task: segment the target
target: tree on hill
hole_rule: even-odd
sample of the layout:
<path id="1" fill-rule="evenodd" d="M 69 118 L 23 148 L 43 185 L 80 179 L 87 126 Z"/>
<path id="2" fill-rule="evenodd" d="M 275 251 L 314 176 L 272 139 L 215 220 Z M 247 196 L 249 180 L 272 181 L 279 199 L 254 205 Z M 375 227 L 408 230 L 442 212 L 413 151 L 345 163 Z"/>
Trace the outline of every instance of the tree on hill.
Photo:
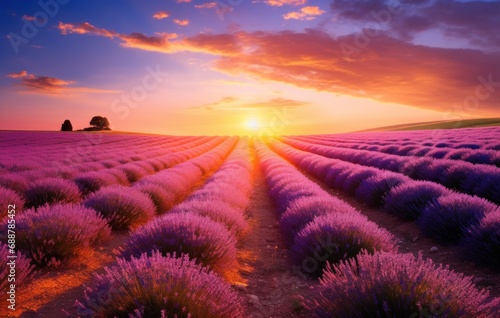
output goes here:
<path id="1" fill-rule="evenodd" d="M 72 131 L 73 129 L 72 125 L 70 121 L 71 120 L 66 119 L 63 123 L 61 127 L 61 131 Z"/>
<path id="2" fill-rule="evenodd" d="M 109 126 L 111 125 L 106 117 L 99 116 L 95 116 L 91 119 L 90 124 L 90 125 L 94 126 L 96 129 L 101 130 L 110 130 Z"/>

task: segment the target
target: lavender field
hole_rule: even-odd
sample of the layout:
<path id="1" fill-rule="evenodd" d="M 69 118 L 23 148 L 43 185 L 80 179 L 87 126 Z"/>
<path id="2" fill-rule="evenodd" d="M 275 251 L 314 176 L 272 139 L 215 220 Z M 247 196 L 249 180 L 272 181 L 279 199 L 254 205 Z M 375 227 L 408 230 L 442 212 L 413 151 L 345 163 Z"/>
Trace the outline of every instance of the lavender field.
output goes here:
<path id="1" fill-rule="evenodd" d="M 118 133 L 0 132 L 0 205 L 3 211 L 0 232 L 0 289 L 3 296 L 0 317 L 422 317 L 500 317 L 500 127 L 481 128 L 269 137 L 185 137 Z"/>

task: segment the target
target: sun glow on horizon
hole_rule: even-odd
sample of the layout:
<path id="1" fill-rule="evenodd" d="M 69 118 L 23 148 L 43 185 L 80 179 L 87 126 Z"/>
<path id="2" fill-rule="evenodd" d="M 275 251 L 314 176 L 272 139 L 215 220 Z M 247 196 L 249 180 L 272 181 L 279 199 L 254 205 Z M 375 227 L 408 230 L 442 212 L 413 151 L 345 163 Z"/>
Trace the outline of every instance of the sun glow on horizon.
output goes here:
<path id="1" fill-rule="evenodd" d="M 254 132 L 258 131 L 261 127 L 262 126 L 259 119 L 255 117 L 251 117 L 253 118 L 248 118 L 245 123 L 245 128 L 250 131 Z"/>

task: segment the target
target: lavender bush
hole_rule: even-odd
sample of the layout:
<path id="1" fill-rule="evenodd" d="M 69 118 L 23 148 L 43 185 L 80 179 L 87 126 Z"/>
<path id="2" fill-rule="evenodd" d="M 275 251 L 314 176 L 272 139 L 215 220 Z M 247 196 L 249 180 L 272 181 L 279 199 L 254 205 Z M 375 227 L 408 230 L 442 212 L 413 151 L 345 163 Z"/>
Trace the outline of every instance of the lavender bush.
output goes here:
<path id="1" fill-rule="evenodd" d="M 80 174 L 75 177 L 74 181 L 77 185 L 81 193 L 85 196 L 99 190 L 100 188 L 113 185 L 113 184 L 117 183 L 117 178 L 113 174 L 104 172 L 98 172 L 92 171 L 94 172 L 87 172 Z"/>
<path id="2" fill-rule="evenodd" d="M 466 277 L 441 266 L 436 267 L 430 259 L 424 261 L 420 255 L 416 258 L 411 254 L 377 253 L 373 255 L 363 253 L 357 257 L 356 261 L 350 260 L 326 269 L 319 286 L 315 287 L 315 297 L 304 305 L 318 317 L 362 318 L 367 317 L 408 317 L 412 318 L 425 317 L 472 317 L 483 318 L 496 317 L 500 308 L 500 298 L 490 300 L 487 292 L 478 290 L 474 287 L 471 277 Z"/>
<path id="3" fill-rule="evenodd" d="M 32 259 L 33 263 L 39 266 L 58 266 L 60 263 L 78 255 L 81 249 L 109 239 L 110 235 L 110 229 L 105 220 L 101 218 L 97 212 L 79 205 L 71 204 L 58 204 L 50 206 L 45 206 L 38 208 L 35 212 L 34 208 L 16 217 L 16 247 Z"/>
<path id="4" fill-rule="evenodd" d="M 423 210 L 425 209 L 429 202 L 442 196 L 450 193 L 447 189 L 433 182 L 421 181 L 409 181 L 394 188 L 386 195 L 384 209 L 390 213 L 405 219 L 414 220 L 418 218 Z"/>
<path id="5" fill-rule="evenodd" d="M 191 259 L 195 259 L 197 264 L 209 267 L 219 274 L 223 274 L 234 269 L 236 262 L 236 239 L 223 225 L 213 221 L 209 218 L 191 213 L 171 213 L 158 218 L 138 229 L 127 239 L 118 256 L 128 259 L 132 257 L 138 257 L 144 253 L 150 255 L 153 251 L 157 250 L 165 255 L 173 253 L 182 254 L 187 254 Z"/>
<path id="6" fill-rule="evenodd" d="M 396 248 L 392 234 L 385 230 L 378 227 L 375 223 L 371 222 L 364 216 L 357 214 L 342 214 L 329 214 L 317 217 L 311 222 L 301 231 L 296 236 L 291 252 L 296 263 L 302 265 L 302 269 L 308 274 L 314 277 L 320 277 L 327 263 L 337 263 L 345 259 L 353 258 L 363 250 L 367 250 L 372 253 L 376 251 L 395 251 Z"/>
<path id="7" fill-rule="evenodd" d="M 29 183 L 27 178 L 15 173 L 8 173 L 4 174 L 0 174 L 0 186 L 10 189 L 18 193 L 19 194 L 23 195 L 28 186 Z"/>
<path id="8" fill-rule="evenodd" d="M 355 209 L 340 200 L 328 195 L 323 196 L 303 197 L 295 200 L 290 203 L 288 208 L 281 216 L 279 221 L 281 230 L 284 236 L 286 241 L 289 245 L 293 244 L 296 235 L 309 223 L 316 217 L 332 213 L 358 213 Z"/>
<path id="9" fill-rule="evenodd" d="M 479 264 L 491 266 L 497 270 L 500 270 L 500 211 L 495 211 L 497 212 L 487 214 L 478 225 L 473 225 L 466 230 L 464 238 L 460 243 L 465 257 Z"/>
<path id="10" fill-rule="evenodd" d="M 373 207 L 380 207 L 384 205 L 385 200 L 385 196 L 394 188 L 410 180 L 405 176 L 387 171 L 379 175 L 373 176 L 369 178 L 362 181 L 356 190 L 355 194 L 355 198 Z"/>
<path id="11" fill-rule="evenodd" d="M 76 302 L 77 316 L 82 317 L 156 317 L 179 318 L 199 317 L 214 318 L 231 318 L 243 316 L 243 310 L 237 295 L 226 282 L 195 263 L 186 256 L 179 258 L 163 256 L 159 253 L 153 253 L 150 257 L 143 255 L 139 258 L 134 258 L 129 261 L 119 260 L 117 265 L 107 269 L 103 275 L 96 275 L 91 284 L 86 288 L 84 297 Z"/>
<path id="12" fill-rule="evenodd" d="M 457 243 L 464 235 L 465 230 L 471 226 L 479 224 L 480 220 L 487 214 L 497 210 L 499 207 L 484 199 L 458 194 L 452 194 L 447 196 L 442 196 L 430 202 L 423 211 L 418 221 L 418 225 L 424 234 L 442 243 Z"/>
<path id="13" fill-rule="evenodd" d="M 195 214 L 207 217 L 214 221 L 222 224 L 239 239 L 242 239 L 248 231 L 249 227 L 242 210 L 237 208 L 230 204 L 223 201 L 209 200 L 194 200 L 190 198 L 175 208 L 172 212 L 178 213 L 181 212 L 191 212 Z"/>
<path id="14" fill-rule="evenodd" d="M 0 206 L 4 211 L 1 216 L 3 217 L 7 214 L 6 211 L 8 206 L 11 205 L 15 205 L 16 214 L 17 213 L 19 213 L 23 211 L 25 203 L 21 196 L 14 191 L 0 186 Z"/>
<path id="15" fill-rule="evenodd" d="M 136 189 L 117 185 L 104 188 L 92 194 L 84 201 L 84 205 L 98 211 L 106 219 L 113 230 L 124 230 L 136 227 L 145 223 L 154 217 L 156 209 L 150 197 Z"/>
<path id="16" fill-rule="evenodd" d="M 81 199 L 80 192 L 77 186 L 71 181 L 59 178 L 49 178 L 36 181 L 28 187 L 25 193 L 25 197 L 26 201 L 25 205 L 27 208 L 38 207 L 46 204 L 63 203 L 78 203 Z"/>
<path id="17" fill-rule="evenodd" d="M 162 214 L 168 211 L 174 206 L 175 202 L 175 195 L 170 192 L 168 192 L 162 187 L 157 184 L 145 181 L 146 182 L 137 183 L 132 187 L 148 195 L 151 199 L 155 205 L 157 214 Z"/>

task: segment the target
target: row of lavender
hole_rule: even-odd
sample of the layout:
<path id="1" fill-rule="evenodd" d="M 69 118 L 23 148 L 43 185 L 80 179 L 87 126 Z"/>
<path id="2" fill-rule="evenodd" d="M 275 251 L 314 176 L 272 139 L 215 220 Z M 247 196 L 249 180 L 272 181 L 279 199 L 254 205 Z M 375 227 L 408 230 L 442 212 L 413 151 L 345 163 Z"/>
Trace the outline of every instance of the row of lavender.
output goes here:
<path id="1" fill-rule="evenodd" d="M 114 185 L 120 185 L 127 186 L 135 182 L 148 175 L 152 175 L 170 167 L 200 155 L 212 149 L 223 142 L 224 138 L 216 138 L 201 144 L 191 144 L 192 148 L 171 153 L 154 160 L 146 160 L 127 163 L 111 168 L 103 168 L 99 165 L 100 169 L 92 171 L 79 173 L 75 175 L 70 175 L 50 177 L 42 177 L 36 180 L 28 180 L 19 175 L 14 178 L 4 179 L 10 181 L 4 185 L 10 188 L 0 187 L 0 204 L 9 204 L 16 203 L 18 211 L 22 211 L 24 207 L 29 208 L 42 206 L 46 204 L 63 203 L 77 203 L 81 201 L 81 198 L 87 196 L 103 187 Z"/>
<path id="2" fill-rule="evenodd" d="M 450 143 L 437 143 L 432 146 L 427 146 L 415 145 L 411 142 L 405 141 L 395 141 L 381 145 L 374 144 L 369 142 L 361 141 L 348 143 L 330 140 L 329 138 L 299 137 L 295 137 L 296 139 L 307 142 L 341 148 L 364 150 L 402 156 L 406 156 L 427 157 L 437 159 L 459 160 L 468 162 L 474 164 L 484 164 L 500 166 L 500 146 L 496 149 L 480 149 L 479 144 L 459 144 L 454 149 Z"/>
<path id="3" fill-rule="evenodd" d="M 391 234 L 370 221 L 345 202 L 331 196 L 286 161 L 258 142 L 256 146 L 262 169 L 266 176 L 270 195 L 275 201 L 280 221 L 280 227 L 288 240 L 293 258 L 303 271 L 313 276 L 321 276 L 320 283 L 315 289 L 314 297 L 304 301 L 305 307 L 319 317 L 411 317 L 434 316 L 459 317 L 490 317 L 496 314 L 500 308 L 500 299 L 490 299 L 487 292 L 477 290 L 473 285 L 470 278 L 433 264 L 430 260 L 424 261 L 421 256 L 415 257 L 410 254 L 398 254 L 395 242 Z"/>
<path id="4" fill-rule="evenodd" d="M 56 204 L 29 210 L 16 217 L 16 248 L 18 252 L 21 272 L 18 277 L 28 276 L 32 269 L 30 262 L 38 267 L 57 266 L 76 257 L 86 248 L 102 244 L 110 238 L 111 230 L 132 229 L 152 219 L 155 214 L 160 214 L 186 196 L 199 184 L 203 178 L 217 169 L 236 144 L 238 138 L 230 138 L 217 147 L 196 158 L 159 173 L 161 176 L 157 178 L 145 178 L 132 187 L 114 186 L 103 188 L 87 198 L 82 205 L 68 204 Z M 2 283 L 6 282 L 7 268 L 1 267 L 0 272 Z M 6 229 L 8 220 L 0 232 L 7 243 Z M 7 245 L 1 245 L 2 255 L 8 253 Z M 21 252 L 29 257 L 22 256 Z"/>
<path id="5" fill-rule="evenodd" d="M 427 130 L 391 131 L 383 132 L 362 132 L 327 135 L 313 135 L 304 137 L 333 142 L 349 144 L 365 144 L 386 146 L 400 142 L 409 145 L 428 147 L 463 149 L 471 149 L 500 150 L 500 127 L 485 127 L 483 128 L 457 129 L 439 130 L 441 129 Z"/>
<path id="6" fill-rule="evenodd" d="M 163 145 L 160 149 L 150 148 L 150 144 L 146 143 L 140 146 L 133 144 L 114 145 L 104 150 L 102 146 L 89 148 L 84 152 L 80 153 L 74 158 L 70 158 L 69 162 L 53 160 L 46 161 L 34 150 L 30 151 L 29 157 L 38 159 L 21 160 L 17 159 L 17 165 L 26 165 L 26 162 L 36 163 L 35 167 L 31 169 L 25 168 L 21 171 L 16 170 L 20 167 L 10 167 L 11 171 L 0 174 L 0 186 L 7 187 L 21 193 L 26 190 L 28 184 L 39 179 L 50 177 L 58 177 L 68 179 L 74 179 L 89 172 L 120 167 L 125 168 L 139 164 L 142 165 L 142 169 L 156 170 L 163 169 L 166 165 L 165 161 L 171 160 L 173 155 L 197 146 L 202 145 L 214 138 L 200 138 L 191 141 L 184 144 L 178 141 L 167 146 Z M 14 154 L 18 155 L 14 150 L 7 152 L 11 158 Z M 65 153 L 65 150 L 59 148 L 58 153 Z M 78 149 L 78 144 L 71 146 Z M 113 170 L 110 172 L 117 172 Z"/>
<path id="7" fill-rule="evenodd" d="M 375 153 L 370 151 L 340 148 L 314 144 L 297 140 L 292 138 L 282 137 L 280 140 L 298 149 L 317 154 L 327 157 L 358 164 L 387 170 L 404 174 L 414 179 L 430 181 L 441 184 L 450 189 L 484 198 L 498 204 L 500 203 L 500 169 L 494 166 L 488 165 L 475 165 L 470 163 L 451 160 L 400 156 L 381 153 Z"/>
<path id="8" fill-rule="evenodd" d="M 146 144 L 151 151 L 160 151 L 171 145 L 180 144 L 181 139 L 169 137 L 164 137 L 160 139 L 142 136 L 80 134 L 40 133 L 31 133 L 23 132 L 11 133 L 1 132 L 2 142 L 0 146 L 3 151 L 0 155 L 0 168 L 2 172 L 20 172 L 54 166 L 59 163 L 63 163 L 67 165 L 76 165 L 82 162 L 106 160 L 119 154 L 121 160 L 130 160 L 142 156 L 140 151 Z M 194 137 L 185 137 L 184 142 L 192 141 Z"/>
<path id="9" fill-rule="evenodd" d="M 237 294 L 231 289 L 228 283 L 237 267 L 236 254 L 238 239 L 241 239 L 248 229 L 245 214 L 252 188 L 252 173 L 249 158 L 248 141 L 242 141 L 217 171 L 207 180 L 206 184 L 166 214 L 136 229 L 127 240 L 119 252 L 117 265 L 106 269 L 105 274 L 96 276 L 87 288 L 84 297 L 76 302 L 77 312 L 80 317 L 106 317 L 123 316 L 146 317 L 241 317 L 243 313 Z"/>
<path id="10" fill-rule="evenodd" d="M 424 234 L 444 244 L 459 244 L 464 250 L 463 256 L 476 262 L 492 266 L 500 269 L 500 207 L 488 201 L 477 197 L 451 191 L 440 185 L 426 181 L 415 181 L 401 174 L 324 157 L 299 150 L 272 139 L 269 144 L 274 151 L 293 163 L 301 169 L 322 181 L 329 187 L 340 190 L 347 195 L 355 197 L 358 201 L 395 215 L 406 220 L 416 220 L 420 228 Z"/>

